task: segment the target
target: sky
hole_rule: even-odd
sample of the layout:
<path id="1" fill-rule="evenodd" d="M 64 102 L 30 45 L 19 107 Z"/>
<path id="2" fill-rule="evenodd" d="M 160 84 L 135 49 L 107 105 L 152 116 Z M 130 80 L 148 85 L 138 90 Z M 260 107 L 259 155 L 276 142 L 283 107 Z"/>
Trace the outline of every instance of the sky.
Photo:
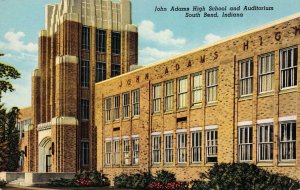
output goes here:
<path id="1" fill-rule="evenodd" d="M 300 0 L 132 0 L 132 14 L 133 24 L 137 25 L 139 29 L 139 65 L 145 65 L 174 56 L 189 50 L 200 47 L 205 44 L 212 43 L 226 37 L 237 34 L 287 16 L 300 12 Z M 6 107 L 18 106 L 19 108 L 26 107 L 31 105 L 31 73 L 37 67 L 38 35 L 39 31 L 44 28 L 44 8 L 46 4 L 51 4 L 59 2 L 61 0 L 0 0 L 0 52 L 4 52 L 5 56 L 0 58 L 0 62 L 9 63 L 18 69 L 21 74 L 21 78 L 16 80 L 11 81 L 16 89 L 15 91 L 4 94 L 1 101 L 5 103 Z M 240 6 L 242 10 L 246 6 L 261 6 L 274 7 L 274 11 L 237 11 L 243 13 L 244 17 L 226 18 L 221 17 L 222 11 L 218 13 L 219 17 L 215 18 L 209 17 L 203 17 L 204 12 L 201 12 L 201 17 L 185 17 L 186 12 L 169 11 L 173 7 L 188 7 L 191 9 L 195 6 L 206 8 L 205 12 L 212 13 L 208 11 L 209 6 L 227 6 L 227 13 L 230 7 L 236 7 Z M 162 8 L 167 8 L 168 11 L 155 11 L 155 7 Z"/>

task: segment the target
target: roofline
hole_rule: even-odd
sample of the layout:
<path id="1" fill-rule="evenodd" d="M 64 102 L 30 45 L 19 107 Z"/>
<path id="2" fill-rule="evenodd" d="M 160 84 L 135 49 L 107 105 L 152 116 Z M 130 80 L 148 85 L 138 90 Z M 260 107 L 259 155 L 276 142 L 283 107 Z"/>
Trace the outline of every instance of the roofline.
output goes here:
<path id="1" fill-rule="evenodd" d="M 155 62 L 138 69 L 120 75 L 103 81 L 99 82 L 94 85 L 96 85 L 125 76 L 147 69 L 166 62 L 174 60 L 199 51 L 215 46 L 229 41 L 237 38 L 245 36 L 249 34 L 257 32 L 277 25 L 300 17 L 300 12 L 273 21 L 247 30 L 244 32 L 238 33 L 225 38 L 211 44 L 205 45 L 203 45 L 197 48 L 190 50 L 186 51 L 175 56 L 170 58 L 158 61 Z"/>

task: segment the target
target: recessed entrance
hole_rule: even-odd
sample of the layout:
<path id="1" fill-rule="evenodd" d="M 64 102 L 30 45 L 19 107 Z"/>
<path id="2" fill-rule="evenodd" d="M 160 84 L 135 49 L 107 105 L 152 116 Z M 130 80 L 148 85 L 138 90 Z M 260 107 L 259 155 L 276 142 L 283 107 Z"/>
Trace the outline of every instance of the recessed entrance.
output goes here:
<path id="1" fill-rule="evenodd" d="M 39 160 L 38 171 L 41 172 L 51 172 L 52 163 L 51 156 L 51 139 L 50 137 L 46 137 L 40 142 L 39 147 Z"/>

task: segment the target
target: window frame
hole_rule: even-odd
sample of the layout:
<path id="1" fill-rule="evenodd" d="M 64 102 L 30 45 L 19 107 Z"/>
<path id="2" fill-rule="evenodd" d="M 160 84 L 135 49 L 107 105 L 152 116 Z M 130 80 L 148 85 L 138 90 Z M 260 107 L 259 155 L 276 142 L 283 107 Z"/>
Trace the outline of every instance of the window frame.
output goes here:
<path id="1" fill-rule="evenodd" d="M 81 164 L 84 168 L 85 167 L 89 165 L 89 142 L 87 141 L 82 141 L 81 144 L 81 148 L 82 153 L 81 155 L 82 157 Z"/>
<path id="2" fill-rule="evenodd" d="M 90 84 L 90 61 L 88 60 L 81 60 L 81 87 L 84 88 L 89 88 Z"/>
<path id="3" fill-rule="evenodd" d="M 160 164 L 161 162 L 161 136 L 159 135 L 152 135 L 152 164 Z"/>
<path id="4" fill-rule="evenodd" d="M 105 53 L 106 51 L 106 42 L 107 34 L 106 30 L 100 29 L 96 29 L 96 52 Z"/>
<path id="5" fill-rule="evenodd" d="M 251 125 L 246 125 L 244 126 L 239 126 L 238 129 L 238 156 L 239 162 L 249 162 L 253 161 L 253 126 Z M 247 137 L 242 135 L 246 134 L 246 129 L 247 131 Z M 241 134 L 241 130 L 245 130 L 243 132 L 243 134 Z M 246 155 L 242 154 L 245 152 Z M 250 151 L 249 149 L 250 146 Z M 251 152 L 248 152 L 249 151 Z"/>
<path id="6" fill-rule="evenodd" d="M 132 165 L 138 165 L 140 160 L 139 159 L 139 138 L 132 138 L 131 143 L 132 141 Z"/>
<path id="7" fill-rule="evenodd" d="M 275 67 L 275 56 L 274 52 L 270 52 L 258 56 L 258 76 L 259 84 L 258 86 L 259 94 L 267 93 L 275 91 L 274 90 L 274 85 Z M 263 88 L 262 81 L 263 83 L 263 77 L 267 78 L 267 80 L 269 76 L 271 79 L 271 83 L 266 85 L 266 90 L 261 89 Z M 262 68 L 263 68 L 262 64 L 267 64 L 263 67 L 270 69 L 269 70 L 263 73 Z M 271 84 L 271 87 L 268 88 L 268 85 L 269 85 Z M 262 62 L 262 59 L 264 59 L 264 62 Z M 267 61 L 269 60 L 270 62 Z M 269 64 L 269 67 L 268 66 Z"/>
<path id="8" fill-rule="evenodd" d="M 190 134 L 190 138 L 191 142 L 190 140 L 191 152 L 191 163 L 196 164 L 201 162 L 202 160 L 202 131 L 200 130 L 196 130 L 198 131 L 191 131 Z M 197 147 L 196 143 L 197 145 L 196 141 L 197 143 L 197 138 L 193 138 L 197 136 L 196 135 L 200 136 L 198 137 L 198 141 L 200 141 L 199 145 Z M 195 152 L 196 152 L 196 155 L 198 152 L 198 160 L 194 159 L 195 157 Z M 195 150 L 197 151 L 193 151 Z"/>
<path id="9" fill-rule="evenodd" d="M 296 46 L 292 46 L 290 47 L 284 48 L 279 50 L 279 58 L 280 76 L 280 90 L 283 90 L 291 88 L 297 87 L 298 83 L 297 77 L 298 77 L 298 58 L 299 60 L 298 53 L 298 47 Z M 283 73 L 284 71 L 288 71 L 290 70 L 294 75 L 291 76 L 291 82 L 290 80 L 291 86 L 287 86 L 283 87 L 283 82 L 284 84 L 283 77 Z M 288 63 L 288 56 L 285 57 L 284 65 L 287 65 L 287 67 L 283 68 L 283 61 L 284 55 L 283 57 L 283 52 L 287 52 L 287 55 L 289 50 L 291 50 L 291 65 L 289 68 Z M 296 65 L 292 64 L 295 58 L 296 58 Z M 284 83 L 288 83 L 287 81 Z M 296 82 L 295 80 L 296 77 Z M 296 76 L 294 76 L 295 74 Z"/>
<path id="10" fill-rule="evenodd" d="M 296 162 L 297 156 L 297 125 L 297 121 L 295 120 L 290 120 L 288 121 L 283 121 L 279 123 L 279 155 L 279 161 L 282 162 Z M 283 141 L 281 140 L 282 136 L 282 125 L 286 125 L 288 124 L 294 124 L 295 128 L 295 140 L 285 140 Z M 283 159 L 283 155 L 282 146 L 283 143 L 295 143 L 295 145 L 293 146 L 295 153 L 295 158 L 293 158 Z M 293 132 L 293 128 L 292 131 L 290 128 L 290 133 Z M 291 135 L 292 138 L 293 136 L 293 134 L 289 134 Z"/>
<path id="11" fill-rule="evenodd" d="M 182 133 L 177 133 L 177 161 L 179 164 L 183 164 L 187 163 L 187 133 L 185 132 L 180 132 Z M 182 158 L 181 156 L 182 154 Z"/>
<path id="12" fill-rule="evenodd" d="M 201 72 L 198 72 L 191 75 L 191 105 L 194 106 L 201 104 L 202 102 L 202 74 Z M 196 86 L 195 88 L 195 77 L 196 77 L 198 76 L 200 77 L 199 82 L 200 82 L 199 86 Z M 195 97 L 198 97 L 194 95 L 198 92 L 199 93 L 200 93 L 199 97 L 201 98 L 197 101 L 195 101 Z"/>
<path id="13" fill-rule="evenodd" d="M 217 163 L 218 161 L 218 129 L 206 129 L 205 132 L 205 147 L 206 155 L 206 163 Z M 209 158 L 216 158 L 216 161 L 209 161 Z M 210 136 L 211 140 L 207 138 Z M 211 137 L 213 136 L 214 138 L 214 139 L 212 138 Z M 212 136 L 209 135 L 212 134 L 213 134 Z"/>
<path id="14" fill-rule="evenodd" d="M 123 119 L 130 118 L 130 112 L 131 114 L 130 109 L 130 92 L 126 92 L 122 94 L 122 117 Z M 125 97 L 126 95 L 128 99 L 125 101 L 126 98 Z M 127 116 L 126 114 L 127 112 Z"/>
<path id="15" fill-rule="evenodd" d="M 164 134 L 164 162 L 165 164 L 169 164 L 173 163 L 173 134 Z M 167 143 L 167 140 L 169 140 L 171 141 Z M 169 145 L 171 146 L 166 146 Z M 168 159 L 167 157 L 168 154 Z"/>
<path id="16" fill-rule="evenodd" d="M 123 146 L 122 147 L 122 164 L 125 165 L 130 165 L 130 139 L 126 138 L 124 139 L 122 139 Z"/>
<path id="17" fill-rule="evenodd" d="M 161 83 L 157 83 L 159 84 L 154 84 L 152 88 L 153 90 L 152 97 L 153 113 L 160 113 L 161 111 Z M 157 92 L 156 89 L 157 87 L 158 89 L 158 93 L 155 92 Z"/>
<path id="18" fill-rule="evenodd" d="M 113 165 L 120 165 L 120 140 L 118 139 L 114 139 L 113 142 Z"/>
<path id="19" fill-rule="evenodd" d="M 180 109 L 186 109 L 188 106 L 188 77 L 186 76 L 181 77 L 177 78 L 177 108 Z M 180 86 L 181 83 L 179 82 L 183 80 L 185 80 L 185 84 L 186 86 L 184 89 L 184 85 L 182 88 L 181 85 Z M 184 105 L 181 105 L 180 97 L 181 97 L 184 103 Z M 183 88 L 183 91 L 180 90 Z"/>
<path id="20" fill-rule="evenodd" d="M 86 50 L 89 51 L 90 49 L 91 30 L 89 26 L 83 26 L 82 29 L 82 41 L 81 48 L 82 50 Z"/>
<path id="21" fill-rule="evenodd" d="M 120 55 L 121 51 L 121 33 L 116 31 L 113 31 L 111 35 L 111 51 L 113 55 Z M 118 39 L 117 40 L 117 41 L 114 40 Z"/>
<path id="22" fill-rule="evenodd" d="M 257 158 L 258 162 L 272 162 L 274 158 L 274 127 L 273 123 L 263 123 L 265 124 L 261 124 L 257 125 L 258 130 L 257 131 Z M 264 150 L 267 149 L 268 153 L 267 153 L 268 155 L 263 157 L 262 152 Z M 269 159 L 262 159 L 266 157 L 271 158 Z M 267 133 L 267 134 L 265 133 L 266 131 Z M 267 147 L 269 148 L 264 148 Z M 267 140 L 266 138 L 267 136 Z"/>
<path id="23" fill-rule="evenodd" d="M 133 118 L 135 116 L 139 116 L 140 114 L 140 89 L 135 89 L 137 90 L 133 90 L 132 93 L 132 114 Z"/>
<path id="24" fill-rule="evenodd" d="M 106 99 L 105 97 L 105 104 L 104 102 L 105 110 L 104 108 L 105 114 L 105 121 L 106 123 L 111 122 L 111 107 L 112 109 L 111 102 L 111 97 L 107 97 Z"/>
<path id="25" fill-rule="evenodd" d="M 239 66 L 239 93 L 240 97 L 251 96 L 253 93 L 253 87 L 254 69 L 254 64 L 252 56 L 251 58 L 249 58 L 241 60 L 238 62 Z M 244 69 L 248 68 L 248 73 L 241 73 L 243 72 L 242 68 L 244 63 L 245 67 Z M 250 90 L 249 89 L 249 87 L 246 85 L 248 85 L 250 84 Z M 251 82 L 249 83 L 248 81 L 250 81 Z M 246 81 L 245 85 L 244 83 Z M 246 72 L 247 70 L 245 70 L 245 71 Z M 244 84 L 245 86 L 243 86 Z M 249 92 L 247 91 L 249 90 Z"/>
<path id="26" fill-rule="evenodd" d="M 116 121 L 120 119 L 120 102 L 121 100 L 120 95 L 115 95 L 113 98 L 113 107 L 114 105 L 113 109 L 114 111 L 113 120 Z"/>
<path id="27" fill-rule="evenodd" d="M 174 80 L 168 80 L 170 81 L 167 81 L 163 84 L 165 84 L 165 92 L 164 90 L 165 98 L 165 112 L 173 111 L 174 109 Z M 170 94 L 168 94 L 169 92 L 168 89 L 168 85 L 171 85 L 170 89 L 172 89 L 172 92 L 171 90 Z M 170 101 L 171 103 L 169 106 Z"/>
<path id="28" fill-rule="evenodd" d="M 105 165 L 111 165 L 112 163 L 112 140 L 106 140 L 105 143 Z M 108 149 L 108 143 L 110 143 L 110 149 Z"/>
<path id="29" fill-rule="evenodd" d="M 81 118 L 84 122 L 85 121 L 89 120 L 89 110 L 90 112 L 89 107 L 89 99 L 81 99 Z"/>
<path id="30" fill-rule="evenodd" d="M 209 103 L 214 103 L 218 101 L 218 67 L 214 67 L 214 68 L 207 69 L 206 72 L 206 101 L 209 105 Z M 209 80 L 209 76 L 210 72 L 214 72 L 213 75 L 214 77 L 212 83 L 210 83 L 211 81 Z M 216 93 L 215 94 L 215 96 L 212 96 L 216 99 L 210 99 L 210 90 L 213 90 L 211 91 Z M 215 91 L 214 90 L 215 88 Z"/>
<path id="31" fill-rule="evenodd" d="M 106 63 L 104 62 L 96 62 L 96 74 L 95 79 L 96 83 L 99 82 L 106 80 Z"/>

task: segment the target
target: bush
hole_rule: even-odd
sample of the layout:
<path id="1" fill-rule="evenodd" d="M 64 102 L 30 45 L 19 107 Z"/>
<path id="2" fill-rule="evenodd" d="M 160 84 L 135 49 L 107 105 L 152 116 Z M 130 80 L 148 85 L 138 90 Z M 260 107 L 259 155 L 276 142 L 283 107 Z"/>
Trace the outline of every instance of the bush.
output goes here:
<path id="1" fill-rule="evenodd" d="M 5 187 L 7 183 L 5 180 L 0 180 L 0 188 L 3 187 Z"/>
<path id="2" fill-rule="evenodd" d="M 171 182 L 176 182 L 176 178 L 174 173 L 164 170 L 161 170 L 156 173 L 155 181 L 162 182 L 160 183 L 167 184 Z"/>
<path id="3" fill-rule="evenodd" d="M 188 187 L 188 183 L 186 182 L 170 182 L 166 184 L 163 183 L 158 181 L 153 181 L 155 182 L 151 182 L 148 186 L 147 189 L 152 190 L 186 190 L 190 189 Z"/>
<path id="4" fill-rule="evenodd" d="M 150 183 L 153 181 L 153 176 L 149 173 L 145 172 L 143 173 L 139 173 L 128 175 L 123 173 L 118 176 L 117 175 L 114 179 L 114 186 L 120 188 L 124 188 L 141 189 L 145 189 L 148 185 Z"/>
<path id="5" fill-rule="evenodd" d="M 191 190 L 204 190 L 209 189 L 209 185 L 207 181 L 199 180 L 195 180 L 191 181 Z"/>

